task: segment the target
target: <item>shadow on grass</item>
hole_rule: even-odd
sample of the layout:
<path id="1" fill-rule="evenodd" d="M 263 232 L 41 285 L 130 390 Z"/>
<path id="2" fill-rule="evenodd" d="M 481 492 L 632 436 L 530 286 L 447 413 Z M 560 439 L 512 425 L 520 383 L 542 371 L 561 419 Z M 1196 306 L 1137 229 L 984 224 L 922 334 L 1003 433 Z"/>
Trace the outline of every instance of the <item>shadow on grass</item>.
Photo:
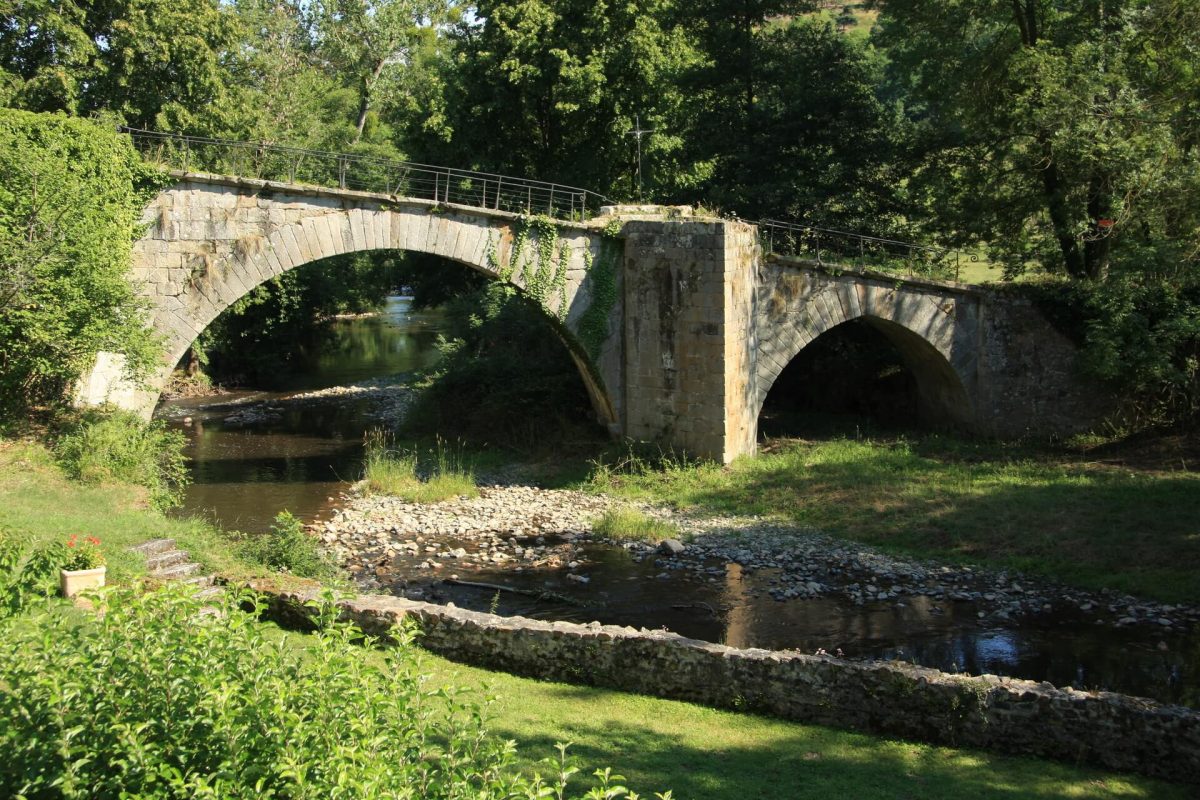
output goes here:
<path id="1" fill-rule="evenodd" d="M 646 720 L 642 726 L 614 720 L 603 710 L 606 703 L 626 703 L 627 696 L 602 690 L 552 687 L 545 694 L 564 702 L 588 703 L 596 711 L 586 719 L 560 719 L 556 732 L 532 734 L 492 725 L 492 733 L 517 740 L 525 758 L 553 752 L 556 741 L 572 741 L 568 760 L 591 767 L 609 766 L 628 779 L 626 785 L 647 797 L 670 788 L 676 798 L 804 800 L 808 798 L 962 798 L 1007 800 L 1011 798 L 1087 797 L 1182 798 L 1190 795 L 1183 787 L 1041 760 L 951 749 L 769 720 L 755 716 L 700 710 L 705 716 L 712 715 L 703 731 L 672 728 L 673 719 Z M 552 768 L 542 763 L 534 768 L 546 775 Z M 764 725 L 778 728 L 763 736 Z"/>

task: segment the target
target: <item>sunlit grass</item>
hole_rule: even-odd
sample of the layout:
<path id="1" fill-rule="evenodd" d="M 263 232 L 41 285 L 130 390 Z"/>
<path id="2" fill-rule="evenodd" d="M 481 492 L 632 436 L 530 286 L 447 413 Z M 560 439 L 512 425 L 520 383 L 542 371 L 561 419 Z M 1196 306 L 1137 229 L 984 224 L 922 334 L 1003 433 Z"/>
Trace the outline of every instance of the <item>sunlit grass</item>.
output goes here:
<path id="1" fill-rule="evenodd" d="M 829 800 L 833 798 L 921 798 L 925 800 L 1010 800 L 1014 798 L 1136 798 L 1174 800 L 1190 796 L 1188 789 L 1141 777 L 1030 758 L 1014 757 L 867 735 L 605 689 L 529 679 L 460 664 L 426 653 L 420 667 L 429 687 L 462 687 L 489 698 L 486 726 L 493 735 L 516 741 L 518 762 L 529 772 L 547 772 L 542 759 L 555 755 L 555 742 L 572 742 L 568 756 L 581 763 L 610 765 L 627 779 L 624 784 L 648 797 L 651 791 L 673 790 L 675 798 L 714 800 Z M 283 637 L 302 639 L 302 634 L 286 633 Z M 379 656 L 364 650 L 365 659 Z"/>
<path id="2" fill-rule="evenodd" d="M 641 511 L 631 508 L 618 508 L 606 511 L 603 515 L 592 522 L 592 530 L 597 536 L 615 541 L 631 541 L 653 543 L 672 538 L 681 538 L 678 527 L 666 521 L 654 518 Z"/>
<path id="3" fill-rule="evenodd" d="M 201 520 L 170 517 L 150 509 L 149 494 L 144 488 L 121 484 L 85 485 L 66 477 L 43 445 L 25 441 L 0 440 L 0 524 L 32 547 L 66 539 L 73 534 L 99 537 L 107 562 L 109 583 L 125 583 L 144 573 L 143 559 L 128 551 L 129 547 L 154 538 L 172 538 L 205 568 L 235 578 L 264 574 L 263 568 L 237 557 L 230 537 Z"/>
<path id="4" fill-rule="evenodd" d="M 392 447 L 390 438 L 383 432 L 376 430 L 368 433 L 366 441 L 366 454 L 364 465 L 365 490 L 367 494 L 393 496 L 413 503 L 436 503 L 458 497 L 477 497 L 478 490 L 472 470 L 467 466 L 461 455 L 439 441 L 431 458 L 426 459 L 425 465 L 416 451 L 397 450 Z"/>

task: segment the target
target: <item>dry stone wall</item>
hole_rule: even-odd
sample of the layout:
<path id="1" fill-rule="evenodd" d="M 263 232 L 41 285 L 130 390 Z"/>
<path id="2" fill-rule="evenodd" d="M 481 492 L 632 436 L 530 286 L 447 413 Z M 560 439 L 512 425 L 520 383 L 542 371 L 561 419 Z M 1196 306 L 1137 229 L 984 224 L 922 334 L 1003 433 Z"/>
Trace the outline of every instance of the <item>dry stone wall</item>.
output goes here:
<path id="1" fill-rule="evenodd" d="M 1200 785 L 1200 711 L 1126 696 L 1056 688 L 1049 684 L 987 676 L 952 675 L 899 662 L 851 662 L 827 656 L 729 647 L 685 638 L 669 632 L 498 616 L 387 596 L 361 596 L 340 602 L 346 616 L 371 633 L 385 635 L 396 623 L 415 621 L 423 647 L 452 659 L 527 676 L 593 685 L 728 708 L 764 712 L 787 719 L 934 742 L 1082 762 Z M 271 612 L 282 621 L 307 621 L 315 593 L 272 590 L 268 596 Z"/>

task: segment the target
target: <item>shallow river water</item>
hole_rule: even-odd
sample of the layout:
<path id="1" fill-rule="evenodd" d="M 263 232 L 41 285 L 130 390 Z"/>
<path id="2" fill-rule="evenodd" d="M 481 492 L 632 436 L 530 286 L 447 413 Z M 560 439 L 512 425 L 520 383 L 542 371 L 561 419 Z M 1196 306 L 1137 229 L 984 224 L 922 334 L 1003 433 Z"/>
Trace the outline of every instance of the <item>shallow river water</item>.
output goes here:
<path id="1" fill-rule="evenodd" d="M 1200 707 L 1200 638 L 1195 631 L 1166 633 L 1142 625 L 1118 629 L 1059 611 L 1004 621 L 980 620 L 976 604 L 910 596 L 902 602 L 855 603 L 841 595 L 779 601 L 770 597 L 772 570 L 749 571 L 728 563 L 723 580 L 696 581 L 681 573 L 664 578 L 654 559 L 637 560 L 623 548 L 588 542 L 579 549 L 591 579 L 586 587 L 566 579 L 566 570 L 531 570 L 518 573 L 497 565 L 463 574 L 461 578 L 554 593 L 571 601 L 559 602 L 442 583 L 437 578 L 408 569 L 395 576 L 394 589 L 425 583 L 436 599 L 499 613 L 669 629 L 688 636 L 740 646 L 837 652 L 853 657 L 899 659 L 949 671 L 1002 674 L 1088 689 L 1106 689 Z M 374 404 L 351 393 L 335 402 L 297 399 L 298 394 L 397 376 L 437 362 L 436 338 L 445 323 L 436 312 L 413 312 L 407 298 L 393 297 L 380 316 L 338 321 L 332 344 L 301 367 L 281 385 L 268 390 L 173 400 L 159 408 L 158 416 L 188 435 L 192 480 L 182 513 L 202 515 L 231 530 L 264 531 L 278 511 L 286 509 L 307 521 L 328 517 L 351 482 L 360 477 L 363 431 L 379 423 L 368 415 Z"/>

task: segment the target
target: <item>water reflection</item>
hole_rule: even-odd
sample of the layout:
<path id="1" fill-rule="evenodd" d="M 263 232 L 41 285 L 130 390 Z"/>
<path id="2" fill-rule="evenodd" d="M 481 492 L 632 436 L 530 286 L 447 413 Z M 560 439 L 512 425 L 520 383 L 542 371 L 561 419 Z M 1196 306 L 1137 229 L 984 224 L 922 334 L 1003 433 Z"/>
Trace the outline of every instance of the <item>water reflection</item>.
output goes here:
<path id="1" fill-rule="evenodd" d="M 432 366 L 440 356 L 435 343 L 446 322 L 437 311 L 413 312 L 410 297 L 389 297 L 381 315 L 335 321 L 330 342 L 269 391 L 246 391 L 215 398 L 187 398 L 165 402 L 156 413 L 187 435 L 192 483 L 188 488 L 181 514 L 199 514 L 229 529 L 258 532 L 267 530 L 276 514 L 284 509 L 309 520 L 329 510 L 338 494 L 361 475 L 363 431 L 375 423 L 363 416 L 369 404 L 351 399 L 329 404 L 288 402 L 290 395 L 405 373 Z M 243 424 L 230 417 L 251 404 L 264 411 L 258 422 Z"/>

